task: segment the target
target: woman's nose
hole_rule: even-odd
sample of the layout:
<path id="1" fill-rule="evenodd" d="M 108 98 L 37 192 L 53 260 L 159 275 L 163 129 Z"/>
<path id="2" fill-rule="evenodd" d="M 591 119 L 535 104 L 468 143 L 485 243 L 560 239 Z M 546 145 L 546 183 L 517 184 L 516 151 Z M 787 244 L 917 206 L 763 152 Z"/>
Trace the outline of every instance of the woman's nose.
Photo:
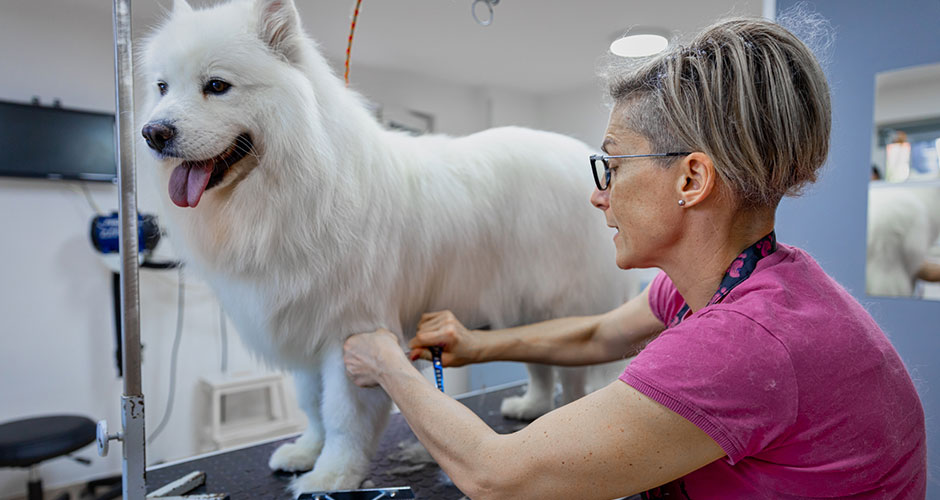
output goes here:
<path id="1" fill-rule="evenodd" d="M 590 198 L 592 205 L 601 210 L 606 211 L 609 206 L 609 194 L 610 190 L 608 189 L 601 191 L 595 187 Z"/>

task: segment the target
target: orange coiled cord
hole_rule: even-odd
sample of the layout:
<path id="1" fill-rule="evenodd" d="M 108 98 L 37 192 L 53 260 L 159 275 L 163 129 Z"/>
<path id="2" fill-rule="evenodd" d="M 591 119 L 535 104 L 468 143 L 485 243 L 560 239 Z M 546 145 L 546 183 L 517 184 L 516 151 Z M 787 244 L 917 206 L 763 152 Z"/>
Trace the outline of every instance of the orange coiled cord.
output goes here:
<path id="1" fill-rule="evenodd" d="M 345 70 L 344 80 L 347 87 L 349 83 L 350 59 L 352 42 L 360 7 L 361 0 L 357 0 L 352 20 L 346 53 Z"/>

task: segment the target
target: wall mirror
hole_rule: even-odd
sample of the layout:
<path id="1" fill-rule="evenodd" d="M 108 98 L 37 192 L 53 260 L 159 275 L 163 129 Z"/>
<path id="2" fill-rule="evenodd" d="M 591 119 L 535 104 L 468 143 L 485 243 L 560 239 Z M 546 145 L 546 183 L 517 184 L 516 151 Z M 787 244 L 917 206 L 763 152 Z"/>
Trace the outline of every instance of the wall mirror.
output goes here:
<path id="1" fill-rule="evenodd" d="M 866 291 L 870 295 L 940 300 L 940 181 L 940 63 L 884 72 L 876 75 L 873 132 L 868 199 L 866 281 Z"/>

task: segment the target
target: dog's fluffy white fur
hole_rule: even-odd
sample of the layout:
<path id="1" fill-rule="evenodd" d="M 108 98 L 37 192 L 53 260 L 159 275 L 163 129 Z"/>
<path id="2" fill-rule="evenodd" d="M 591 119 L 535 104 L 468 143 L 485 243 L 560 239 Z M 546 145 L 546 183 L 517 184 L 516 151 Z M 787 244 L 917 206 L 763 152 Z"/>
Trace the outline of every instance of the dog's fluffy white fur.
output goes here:
<path id="1" fill-rule="evenodd" d="M 917 273 L 926 261 L 931 247 L 940 235 L 940 188 L 907 186 L 902 187 L 887 186 L 879 188 L 869 188 L 867 252 L 866 271 L 866 290 L 869 295 L 892 296 L 913 296 Z"/>
<path id="2" fill-rule="evenodd" d="M 164 217 L 182 257 L 210 283 L 246 344 L 264 360 L 294 372 L 300 401 L 310 423 L 297 442 L 280 447 L 269 460 L 273 469 L 310 470 L 291 485 L 295 492 L 360 487 L 391 404 L 381 389 L 358 389 L 346 377 L 340 349 L 346 336 L 383 327 L 412 336 L 421 313 L 450 308 L 466 325 L 498 328 L 568 315 L 601 313 L 622 304 L 633 289 L 629 277 L 615 267 L 613 245 L 602 214 L 588 203 L 592 186 L 587 159 L 592 150 L 574 138 L 520 128 L 498 128 L 459 138 L 438 135 L 412 137 L 384 130 L 369 113 L 358 95 L 344 87 L 302 28 L 292 0 L 238 0 L 201 11 L 177 0 L 165 23 L 147 39 L 141 60 L 148 88 L 146 122 L 173 125 L 175 133 L 161 153 L 150 167 L 166 206 Z M 175 207 L 167 193 L 172 171 L 183 162 L 211 158 L 230 148 L 236 136 L 248 133 L 254 145 L 251 153 L 231 167 L 218 185 L 209 188 L 194 208 Z M 504 413 L 530 419 L 550 409 L 554 383 L 546 366 L 535 370 L 526 396 L 504 402 Z M 566 401 L 584 394 L 582 369 L 566 371 L 581 386 L 566 384 Z M 216 77 L 232 85 L 220 95 L 203 92 L 207 81 Z M 166 83 L 165 96 L 157 91 L 157 81 Z"/>

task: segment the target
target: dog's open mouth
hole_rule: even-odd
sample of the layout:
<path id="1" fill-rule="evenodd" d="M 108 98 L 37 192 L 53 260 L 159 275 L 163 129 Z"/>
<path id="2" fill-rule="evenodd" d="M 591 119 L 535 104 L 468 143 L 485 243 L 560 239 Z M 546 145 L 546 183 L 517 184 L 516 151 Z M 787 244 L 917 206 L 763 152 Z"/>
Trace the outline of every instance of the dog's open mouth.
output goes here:
<path id="1" fill-rule="evenodd" d="M 181 207 L 196 207 L 205 191 L 221 182 L 228 170 L 252 151 L 252 142 L 249 134 L 240 134 L 229 147 L 218 156 L 203 160 L 185 161 L 176 167 L 171 174 L 169 182 L 169 195 L 174 204 Z"/>

